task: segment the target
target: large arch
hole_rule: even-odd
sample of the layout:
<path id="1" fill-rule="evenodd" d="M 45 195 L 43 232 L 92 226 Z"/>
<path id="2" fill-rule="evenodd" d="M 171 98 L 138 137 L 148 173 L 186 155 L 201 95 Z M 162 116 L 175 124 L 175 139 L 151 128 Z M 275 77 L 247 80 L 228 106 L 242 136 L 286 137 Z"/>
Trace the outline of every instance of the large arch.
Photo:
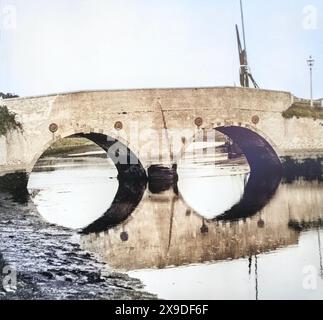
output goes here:
<path id="1" fill-rule="evenodd" d="M 219 122 L 216 126 L 213 124 L 207 125 L 197 129 L 194 134 L 184 137 L 185 142 L 183 142 L 175 161 L 175 166 L 179 163 L 185 154 L 187 146 L 195 140 L 197 136 L 200 136 L 202 131 L 204 130 L 208 131 L 215 130 L 223 134 L 232 140 L 241 150 L 246 157 L 252 171 L 265 170 L 269 168 L 273 168 L 280 171 L 282 167 L 282 164 L 278 155 L 280 153 L 278 148 L 272 140 L 255 126 L 249 124 L 237 123 L 233 122 L 229 125 L 224 122 Z"/>
<path id="2" fill-rule="evenodd" d="M 218 131 L 229 137 L 232 141 L 238 145 L 246 157 L 250 166 L 252 172 L 257 172 L 270 169 L 275 169 L 280 171 L 282 167 L 281 162 L 276 152 L 271 144 L 262 136 L 260 134 L 249 128 L 238 126 L 230 125 L 232 126 L 219 126 L 214 129 Z"/>
<path id="3" fill-rule="evenodd" d="M 140 161 L 130 148 L 123 143 L 119 140 L 115 138 L 99 133 L 80 133 L 73 136 L 85 138 L 93 142 L 105 150 L 114 163 L 118 171 L 118 178 L 119 180 L 131 178 L 142 179 L 147 180 L 146 172 L 143 166 Z"/>
<path id="4" fill-rule="evenodd" d="M 64 138 L 70 138 L 75 137 L 88 139 L 105 150 L 117 169 L 118 173 L 118 178 L 119 184 L 117 192 L 111 205 L 103 215 L 86 227 L 82 229 L 81 233 L 90 233 L 103 231 L 110 227 L 118 224 L 127 219 L 140 202 L 145 191 L 148 179 L 144 167 L 132 151 L 122 142 L 115 138 L 99 133 L 79 133 L 75 134 L 69 135 Z M 52 144 L 48 144 L 42 152 L 42 153 Z M 35 162 L 39 159 L 41 155 L 39 155 Z"/>
<path id="5" fill-rule="evenodd" d="M 118 180 L 122 180 L 128 178 L 134 179 L 147 180 L 146 172 L 141 162 L 130 148 L 120 139 L 101 133 L 96 133 L 93 132 L 89 133 L 74 133 L 65 135 L 59 139 L 78 137 L 88 139 L 102 148 L 106 152 L 113 162 L 118 172 Z M 53 141 L 48 142 L 33 159 L 29 171 L 31 172 L 33 168 L 41 156 L 56 140 L 51 140 Z"/>
<path id="6" fill-rule="evenodd" d="M 253 215 L 260 211 L 271 199 L 274 196 L 282 178 L 282 164 L 274 148 L 268 140 L 261 135 L 258 130 L 253 129 L 249 126 L 235 125 L 225 125 L 216 127 L 210 126 L 205 130 L 216 130 L 220 132 L 231 139 L 234 143 L 238 145 L 248 161 L 251 172 L 242 197 L 239 202 L 235 204 L 226 211 L 214 218 L 214 220 L 226 220 L 230 221 L 248 217 Z M 185 199 L 179 189 L 179 193 L 185 202 Z M 195 137 L 190 140 L 194 141 Z M 182 149 L 181 155 L 184 153 Z"/>

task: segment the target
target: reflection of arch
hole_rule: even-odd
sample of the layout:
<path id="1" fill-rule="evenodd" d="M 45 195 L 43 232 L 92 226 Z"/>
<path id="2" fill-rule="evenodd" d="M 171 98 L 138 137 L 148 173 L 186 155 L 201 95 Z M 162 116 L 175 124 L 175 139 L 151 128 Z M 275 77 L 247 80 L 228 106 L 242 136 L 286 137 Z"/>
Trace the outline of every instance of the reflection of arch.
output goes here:
<path id="1" fill-rule="evenodd" d="M 281 171 L 273 170 L 267 170 L 260 172 L 251 172 L 248 182 L 245 189 L 244 194 L 240 202 L 232 207 L 232 208 L 216 218 L 215 220 L 236 220 L 252 216 L 264 208 L 274 195 L 281 181 L 282 175 Z"/>
<path id="2" fill-rule="evenodd" d="M 118 190 L 114 200 L 111 206 L 103 216 L 95 221 L 85 228 L 83 229 L 81 233 L 86 234 L 97 232 L 102 232 L 107 230 L 112 227 L 116 226 L 128 218 L 135 209 L 141 200 L 146 188 L 146 181 L 142 180 L 135 179 L 128 179 L 120 182 Z"/>
<path id="3" fill-rule="evenodd" d="M 250 217 L 256 214 L 265 207 L 275 194 L 278 187 L 281 181 L 282 176 L 282 172 L 278 170 L 267 170 L 269 171 L 257 172 L 251 172 L 251 173 L 244 191 L 242 198 L 238 203 L 234 205 L 228 210 L 222 214 L 217 216 L 209 221 L 233 221 L 238 220 L 244 218 Z M 181 197 L 182 201 L 190 208 L 187 212 L 194 212 L 201 217 L 202 220 L 206 220 L 203 215 L 199 213 L 198 209 L 190 207 L 182 196 Z M 219 198 L 218 201 L 222 201 Z"/>

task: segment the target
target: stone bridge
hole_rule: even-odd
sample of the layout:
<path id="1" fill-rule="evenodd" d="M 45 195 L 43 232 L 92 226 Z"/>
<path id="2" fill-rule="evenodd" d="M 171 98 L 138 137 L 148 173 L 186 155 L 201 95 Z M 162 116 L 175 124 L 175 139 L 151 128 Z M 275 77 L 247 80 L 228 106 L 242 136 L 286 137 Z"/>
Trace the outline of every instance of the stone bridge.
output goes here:
<path id="1" fill-rule="evenodd" d="M 186 143 L 199 131 L 216 129 L 228 136 L 237 143 L 245 154 L 252 169 L 258 166 L 266 167 L 270 164 L 277 164 L 280 158 L 287 156 L 304 158 L 323 153 L 323 121 L 311 119 L 285 119 L 281 113 L 290 107 L 294 98 L 292 94 L 285 92 L 233 87 L 207 88 L 153 89 L 93 91 L 66 93 L 35 97 L 16 98 L 2 101 L 10 111 L 16 113 L 16 118 L 22 125 L 22 130 L 15 130 L 0 138 L 0 171 L 26 170 L 28 173 L 42 154 L 52 143 L 61 138 L 77 135 L 88 138 L 104 148 L 112 158 L 118 158 L 117 168 L 120 173 L 130 168 L 126 163 L 119 160 L 120 154 L 126 155 L 126 160 L 135 162 L 139 158 L 138 167 L 146 170 L 152 165 L 160 165 L 171 166 L 177 162 Z M 115 142 L 120 142 L 119 148 L 114 148 Z M 122 151 L 123 146 L 126 152 Z"/>

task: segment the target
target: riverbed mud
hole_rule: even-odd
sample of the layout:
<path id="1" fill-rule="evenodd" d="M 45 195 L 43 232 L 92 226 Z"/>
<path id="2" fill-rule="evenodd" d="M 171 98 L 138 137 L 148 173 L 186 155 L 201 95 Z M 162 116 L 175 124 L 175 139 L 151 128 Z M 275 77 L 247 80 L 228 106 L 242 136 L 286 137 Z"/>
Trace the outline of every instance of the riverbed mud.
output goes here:
<path id="1" fill-rule="evenodd" d="M 79 235 L 74 231 L 43 222 L 32 202 L 28 199 L 22 203 L 16 202 L 12 194 L 0 190 L 0 299 L 115 299 L 153 299 L 157 297 L 143 291 L 142 283 L 138 280 L 121 273 L 114 272 L 105 264 L 101 262 L 99 257 L 80 249 L 79 242 Z M 3 286 L 8 275 L 5 266 L 17 272 L 16 289 L 12 290 L 13 286 L 9 287 Z"/>

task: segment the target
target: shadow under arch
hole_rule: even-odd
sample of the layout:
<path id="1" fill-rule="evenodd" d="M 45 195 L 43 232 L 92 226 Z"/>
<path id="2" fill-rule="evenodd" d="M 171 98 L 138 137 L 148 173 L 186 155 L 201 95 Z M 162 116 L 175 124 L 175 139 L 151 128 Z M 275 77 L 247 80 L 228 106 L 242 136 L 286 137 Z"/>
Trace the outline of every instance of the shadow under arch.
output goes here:
<path id="1" fill-rule="evenodd" d="M 113 162 L 118 172 L 118 180 L 128 179 L 132 179 L 147 180 L 147 175 L 145 170 L 139 159 L 137 157 L 125 144 L 118 140 L 107 135 L 99 133 L 80 133 L 69 136 L 71 137 L 86 138 L 101 147 L 107 154 Z"/>
<path id="2" fill-rule="evenodd" d="M 282 165 L 280 160 L 277 154 L 274 149 L 268 141 L 260 135 L 251 129 L 243 127 L 235 126 L 222 126 L 214 128 L 218 131 L 229 137 L 233 142 L 237 144 L 247 159 L 252 172 L 261 172 L 270 168 L 275 168 L 275 170 L 280 171 L 282 170 Z"/>
<path id="3" fill-rule="evenodd" d="M 134 153 L 126 144 L 117 139 L 112 137 L 105 134 L 91 132 L 86 134 L 84 133 L 77 133 L 69 134 L 62 136 L 59 140 L 67 138 L 83 138 L 87 139 L 91 141 L 103 149 L 108 155 L 114 164 L 118 172 L 118 179 L 123 179 L 123 177 L 147 180 L 147 175 L 145 170 L 143 166 L 140 161 Z M 27 172 L 31 173 L 37 162 L 48 148 L 57 140 L 47 143 L 37 155 L 35 155 Z M 120 158 L 122 161 L 118 161 Z"/>

